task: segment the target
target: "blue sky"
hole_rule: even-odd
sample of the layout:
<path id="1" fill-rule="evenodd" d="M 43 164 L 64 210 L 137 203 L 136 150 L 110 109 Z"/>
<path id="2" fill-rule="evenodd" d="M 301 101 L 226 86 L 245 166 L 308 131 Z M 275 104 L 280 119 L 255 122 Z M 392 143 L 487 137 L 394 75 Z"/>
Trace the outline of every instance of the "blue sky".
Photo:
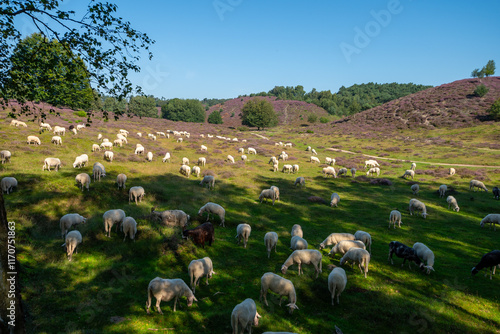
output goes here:
<path id="1" fill-rule="evenodd" d="M 391 0 L 375 1 L 309 1 L 213 0 L 141 1 L 123 0 L 117 2 L 119 15 L 131 22 L 133 27 L 148 34 L 156 42 L 152 49 L 154 57 L 150 62 L 145 55 L 140 63 L 142 71 L 131 76 L 133 83 L 142 86 L 146 94 L 168 98 L 227 98 L 269 90 L 277 85 L 290 86 L 303 85 L 306 91 L 313 89 L 337 91 L 339 87 L 370 82 L 386 83 L 390 82 L 438 85 L 469 77 L 472 70 L 483 66 L 491 59 L 495 60 L 500 74 L 500 2 Z M 70 0 L 66 7 L 74 7 L 76 0 Z"/>

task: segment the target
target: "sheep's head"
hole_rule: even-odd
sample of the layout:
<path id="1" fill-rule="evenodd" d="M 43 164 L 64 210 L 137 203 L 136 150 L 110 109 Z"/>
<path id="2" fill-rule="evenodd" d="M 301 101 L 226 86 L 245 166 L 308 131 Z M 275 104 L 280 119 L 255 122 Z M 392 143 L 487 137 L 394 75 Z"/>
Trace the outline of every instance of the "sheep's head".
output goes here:
<path id="1" fill-rule="evenodd" d="M 422 216 L 425 220 L 428 215 L 426 212 L 425 212 L 422 212 Z"/>
<path id="2" fill-rule="evenodd" d="M 282 274 L 286 274 L 287 270 L 287 266 L 285 265 L 284 264 L 281 268 L 281 270 Z"/>
<path id="3" fill-rule="evenodd" d="M 480 227 L 484 227 L 484 218 L 480 223 Z"/>
<path id="4" fill-rule="evenodd" d="M 187 298 L 187 305 L 188 307 L 192 306 L 193 302 L 194 301 L 198 302 L 198 301 L 194 295 L 193 295 Z"/>
<path id="5" fill-rule="evenodd" d="M 82 220 L 81 224 L 82 223 L 86 223 L 87 219 L 87 218 L 81 216 Z"/>
<path id="6" fill-rule="evenodd" d="M 256 311 L 256 314 L 254 318 L 254 326 L 258 326 L 259 324 L 259 320 L 257 319 L 261 318 L 260 314 Z"/>
<path id="7" fill-rule="evenodd" d="M 478 273 L 480 271 L 475 268 L 477 267 L 473 267 L 471 271 L 471 275 L 474 275 Z"/>
<path id="8" fill-rule="evenodd" d="M 297 310 L 299 309 L 297 305 L 294 303 L 290 303 L 285 306 L 289 307 L 289 313 L 292 314 L 294 309 L 298 309 Z"/>
<path id="9" fill-rule="evenodd" d="M 430 274 L 431 271 L 435 271 L 433 267 L 431 266 L 427 266 L 425 267 L 426 269 L 426 273 L 429 274 Z"/>
<path id="10" fill-rule="evenodd" d="M 454 209 L 454 211 L 459 212 L 459 208 L 460 209 L 457 205 Z"/>
<path id="11" fill-rule="evenodd" d="M 325 248 L 325 244 L 323 243 L 321 243 L 319 247 L 320 250 L 324 248 Z"/>

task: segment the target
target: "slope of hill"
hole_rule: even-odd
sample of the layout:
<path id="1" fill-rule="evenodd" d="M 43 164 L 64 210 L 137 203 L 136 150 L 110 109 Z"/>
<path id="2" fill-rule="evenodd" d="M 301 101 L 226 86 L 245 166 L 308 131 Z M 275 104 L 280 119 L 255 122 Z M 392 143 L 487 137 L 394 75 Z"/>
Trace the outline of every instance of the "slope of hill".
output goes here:
<path id="1" fill-rule="evenodd" d="M 450 127 L 454 128 L 471 126 L 483 121 L 489 120 L 487 110 L 496 99 L 500 98 L 500 77 L 490 77 L 481 79 L 465 79 L 435 87 L 400 98 L 341 120 L 339 126 L 361 126 L 369 128 L 378 128 L 382 125 L 391 128 L 433 128 Z M 481 83 L 490 89 L 484 97 L 476 97 L 473 93 L 476 87 Z"/>

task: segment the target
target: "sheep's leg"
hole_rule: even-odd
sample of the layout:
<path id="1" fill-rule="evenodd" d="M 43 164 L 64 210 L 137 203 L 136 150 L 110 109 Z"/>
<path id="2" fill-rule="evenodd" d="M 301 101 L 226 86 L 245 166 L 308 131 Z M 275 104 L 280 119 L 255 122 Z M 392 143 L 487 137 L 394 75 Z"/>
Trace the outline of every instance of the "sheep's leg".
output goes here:
<path id="1" fill-rule="evenodd" d="M 160 314 L 164 314 L 163 313 L 160 307 L 161 298 L 157 298 L 157 301 L 156 306 L 157 310 Z"/>
<path id="2" fill-rule="evenodd" d="M 300 277 L 301 273 L 301 264 L 299 261 L 298 266 L 298 274 Z"/>
<path id="3" fill-rule="evenodd" d="M 209 285 L 209 280 L 208 282 L 209 276 L 209 274 L 207 274 L 206 279 L 206 285 Z"/>
<path id="4" fill-rule="evenodd" d="M 178 299 L 178 295 L 177 297 L 176 295 L 174 303 L 174 307 L 173 311 L 176 312 L 176 304 Z"/>

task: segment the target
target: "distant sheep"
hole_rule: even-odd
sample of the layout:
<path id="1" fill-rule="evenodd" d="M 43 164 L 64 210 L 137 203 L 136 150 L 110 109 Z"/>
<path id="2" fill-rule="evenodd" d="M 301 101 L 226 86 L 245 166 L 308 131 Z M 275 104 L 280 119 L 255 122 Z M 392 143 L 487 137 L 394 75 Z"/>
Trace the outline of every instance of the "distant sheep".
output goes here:
<path id="1" fill-rule="evenodd" d="M 151 218 L 154 219 L 160 220 L 163 225 L 180 227 L 184 228 L 188 226 L 190 218 L 190 215 L 187 215 L 184 211 L 180 210 L 172 210 L 156 211 L 154 206 L 151 209 Z"/>
<path id="2" fill-rule="evenodd" d="M 89 186 L 91 182 L 91 178 L 90 177 L 87 173 L 81 173 L 77 175 L 75 179 L 76 183 L 80 185 L 83 192 L 84 188 L 85 186 L 89 192 Z"/>
<path id="3" fill-rule="evenodd" d="M 456 172 L 455 168 L 450 168 L 449 171 L 449 175 L 452 176 L 456 174 Z"/>
<path id="4" fill-rule="evenodd" d="M 316 279 L 322 271 L 322 257 L 321 253 L 317 250 L 307 249 L 302 250 L 295 250 L 288 258 L 284 263 L 281 268 L 282 275 L 285 275 L 289 267 L 294 264 L 298 264 L 298 274 L 299 276 L 303 273 L 302 268 L 302 264 L 311 264 L 314 266 L 316 274 Z"/>
<path id="5" fill-rule="evenodd" d="M 344 290 L 346 286 L 347 282 L 347 277 L 344 269 L 339 267 L 335 267 L 330 273 L 328 277 L 328 288 L 331 294 L 331 302 L 333 307 L 334 301 L 336 295 L 337 303 L 339 305 L 339 297 Z"/>
<path id="6" fill-rule="evenodd" d="M 8 194 L 12 192 L 13 188 L 18 186 L 18 180 L 13 177 L 4 177 L 0 182 L 0 187 L 2 191 L 2 193 L 4 193 Z"/>
<path id="7" fill-rule="evenodd" d="M 373 160 L 366 160 L 365 163 L 365 169 L 378 167 L 380 166 L 377 161 Z"/>
<path id="8" fill-rule="evenodd" d="M 129 205 L 131 200 L 134 200 L 136 205 L 138 205 L 138 201 L 141 202 L 145 195 L 145 192 L 143 187 L 139 186 L 134 186 L 129 189 Z"/>
<path id="9" fill-rule="evenodd" d="M 421 270 L 425 270 L 425 265 L 421 260 L 414 249 L 401 243 L 397 241 L 391 241 L 389 244 L 389 254 L 388 261 L 390 260 L 391 264 L 393 264 L 392 258 L 393 254 L 403 259 L 403 262 L 401 266 L 402 268 L 407 259 L 409 262 L 409 267 L 411 270 L 411 262 L 415 262 Z"/>
<path id="10" fill-rule="evenodd" d="M 129 236 L 129 238 L 135 242 L 135 236 L 137 232 L 137 223 L 134 218 L 130 217 L 126 217 L 123 221 L 121 230 L 122 229 L 124 233 L 124 237 L 123 241 L 125 242 L 127 236 Z"/>
<path id="11" fill-rule="evenodd" d="M 238 327 L 242 328 L 241 334 L 242 332 L 243 334 L 246 329 L 249 334 L 251 334 L 251 329 L 252 325 L 258 326 L 259 320 L 257 319 L 261 318 L 260 314 L 257 312 L 255 303 L 252 299 L 248 298 L 242 302 L 234 307 L 231 316 L 231 325 L 233 334 L 239 334 Z"/>
<path id="12" fill-rule="evenodd" d="M 324 168 L 323 167 L 322 172 L 324 176 L 324 177 L 333 176 L 335 178 L 337 178 L 337 176 L 336 172 L 334 168 L 329 166 L 329 167 Z"/>
<path id="13" fill-rule="evenodd" d="M 447 190 L 447 186 L 443 184 L 443 185 L 440 186 L 438 190 L 439 194 L 439 196 L 440 198 L 445 196 L 445 194 Z"/>
<path id="14" fill-rule="evenodd" d="M 282 170 L 283 173 L 288 172 L 289 174 L 292 170 L 293 166 L 289 164 L 285 164 L 282 169 Z"/>
<path id="15" fill-rule="evenodd" d="M 335 257 L 336 254 L 339 253 L 343 256 L 349 249 L 353 248 L 357 248 L 366 249 L 366 245 L 360 240 L 343 240 L 339 242 L 333 247 L 332 248 L 329 253 L 330 256 Z"/>
<path id="16" fill-rule="evenodd" d="M 294 164 L 292 167 L 292 173 L 294 173 L 294 174 L 298 172 L 299 170 L 299 166 L 298 164 Z"/>
<path id="17" fill-rule="evenodd" d="M 80 232 L 75 230 L 70 232 L 66 235 L 65 242 L 62 246 L 67 248 L 66 249 L 67 254 L 69 262 L 70 261 L 72 261 L 72 257 L 73 253 L 77 254 L 77 246 L 82 243 L 82 236 Z"/>
<path id="18" fill-rule="evenodd" d="M 192 174 L 195 175 L 197 176 L 195 177 L 199 177 L 199 176 L 201 172 L 201 171 L 200 167 L 196 166 L 193 166 L 192 169 Z"/>
<path id="19" fill-rule="evenodd" d="M 279 168 L 279 166 L 278 162 L 277 162 L 273 164 L 273 172 L 277 172 Z"/>
<path id="20" fill-rule="evenodd" d="M 428 214 L 427 213 L 425 204 L 420 201 L 416 199 L 411 199 L 409 203 L 409 209 L 410 215 L 413 215 L 413 213 L 415 210 L 422 211 L 422 217 L 425 219 Z"/>
<path id="21" fill-rule="evenodd" d="M 351 171 L 350 169 L 352 177 L 355 178 L 356 172 L 356 168 L 351 168 Z"/>
<path id="22" fill-rule="evenodd" d="M 113 160 L 114 154 L 112 151 L 105 151 L 104 154 L 104 159 L 109 161 L 110 162 L 114 161 Z"/>
<path id="23" fill-rule="evenodd" d="M 142 145 L 137 147 L 136 148 L 134 154 L 138 155 L 139 154 L 143 154 L 145 150 L 145 149 Z"/>
<path id="24" fill-rule="evenodd" d="M 242 155 L 241 158 L 242 161 L 247 161 L 248 157 L 246 155 Z"/>
<path id="25" fill-rule="evenodd" d="M 496 187 L 493 187 L 492 191 L 494 198 L 498 200 L 500 197 L 500 191 L 499 187 L 495 186 Z M 0 154 L 1 156 L 1 151 Z"/>
<path id="26" fill-rule="evenodd" d="M 89 159 L 87 154 L 83 154 L 81 155 L 76 157 L 74 162 L 73 164 L 73 168 L 80 168 L 86 166 L 87 162 L 88 164 Z"/>
<path id="27" fill-rule="evenodd" d="M 490 225 L 490 230 L 492 225 L 493 225 L 494 229 L 495 232 L 496 230 L 496 224 L 500 225 L 500 214 L 489 214 L 483 218 L 480 223 L 480 227 L 484 227 L 484 225 L 489 223 Z"/>
<path id="28" fill-rule="evenodd" d="M 182 237 L 186 239 L 191 238 L 196 245 L 201 245 L 204 249 L 205 242 L 208 242 L 210 247 L 215 240 L 214 233 L 214 228 L 212 224 L 208 222 L 206 222 L 192 229 L 183 229 L 182 233 Z"/>
<path id="29" fill-rule="evenodd" d="M 209 285 L 209 278 L 212 278 L 212 274 L 217 274 L 213 270 L 213 265 L 212 260 L 208 257 L 201 258 L 203 259 L 192 260 L 188 266 L 188 272 L 190 279 L 190 285 L 193 292 L 195 294 L 195 289 L 198 284 L 199 286 L 199 281 L 201 277 L 206 277 L 206 285 Z"/>
<path id="30" fill-rule="evenodd" d="M 325 163 L 331 166 L 335 165 L 336 160 L 334 158 L 326 157 L 325 158 Z"/>
<path id="31" fill-rule="evenodd" d="M 353 234 L 347 233 L 332 233 L 320 244 L 319 248 L 320 250 L 330 245 L 334 245 L 343 240 L 355 240 L 355 236 Z"/>
<path id="32" fill-rule="evenodd" d="M 112 150 L 113 148 L 113 143 L 109 142 L 107 142 L 103 141 L 100 146 L 102 150 L 103 149 L 107 149 Z"/>
<path id="33" fill-rule="evenodd" d="M 268 289 L 280 296 L 280 300 L 279 305 L 281 306 L 282 297 L 287 296 L 289 303 L 285 306 L 289 307 L 289 313 L 292 314 L 294 310 L 298 308 L 296 304 L 297 299 L 295 289 L 293 283 L 289 280 L 282 277 L 271 272 L 266 272 L 261 278 L 260 302 L 263 298 L 265 305 L 268 306 L 267 297 Z"/>
<path id="34" fill-rule="evenodd" d="M 187 306 L 190 307 L 194 301 L 198 301 L 195 297 L 192 291 L 182 279 L 164 279 L 157 277 L 150 281 L 147 290 L 147 300 L 146 305 L 147 313 L 150 314 L 151 300 L 153 295 L 156 299 L 156 306 L 158 313 L 163 314 L 160 305 L 161 301 L 167 302 L 175 298 L 173 311 L 176 312 L 176 304 L 178 299 L 184 295 L 187 299 Z"/>
<path id="35" fill-rule="evenodd" d="M 292 237 L 297 236 L 303 238 L 303 231 L 300 225 L 299 224 L 295 224 L 292 226 L 291 235 Z"/>
<path id="36" fill-rule="evenodd" d="M 200 181 L 200 185 L 204 185 L 207 184 L 209 189 L 214 189 L 215 183 L 215 177 L 211 175 L 205 175 L 201 182 Z"/>
<path id="37" fill-rule="evenodd" d="M 162 160 L 162 162 L 170 162 L 171 156 L 169 152 L 167 152 Z"/>
<path id="38" fill-rule="evenodd" d="M 206 164 L 206 158 L 204 157 L 200 157 L 198 160 L 198 166 L 205 166 Z"/>
<path id="39" fill-rule="evenodd" d="M 402 178 L 411 177 L 413 179 L 414 179 L 415 171 L 411 170 L 406 170 L 402 176 L 401 176 Z"/>
<path id="40" fill-rule="evenodd" d="M 203 206 L 199 209 L 198 214 L 198 216 L 202 216 L 206 211 L 207 215 L 207 220 L 208 222 L 210 218 L 210 214 L 218 215 L 221 221 L 220 226 L 225 227 L 225 209 L 220 205 L 215 203 L 209 202 Z"/>
<path id="41" fill-rule="evenodd" d="M 247 149 L 247 153 L 249 154 L 253 154 L 256 155 L 257 153 L 256 149 L 250 147 Z"/>
<path id="42" fill-rule="evenodd" d="M 53 136 L 51 140 L 51 144 L 52 143 L 56 145 L 62 145 L 62 138 L 59 136 Z"/>
<path id="43" fill-rule="evenodd" d="M 295 250 L 306 249 L 308 248 L 308 244 L 306 240 L 299 236 L 292 236 L 290 244 L 290 249 Z"/>
<path id="44" fill-rule="evenodd" d="M 67 214 L 61 217 L 60 220 L 60 226 L 62 238 L 64 239 L 70 228 L 71 228 L 83 223 L 86 223 L 87 218 L 84 217 L 79 214 L 75 213 L 70 213 L 72 214 Z"/>
<path id="45" fill-rule="evenodd" d="M 315 149 L 311 149 L 311 152 L 315 155 L 317 155 L 317 153 Z"/>
<path id="46" fill-rule="evenodd" d="M 273 247 L 275 249 L 275 253 L 277 252 L 276 247 L 277 249 L 278 234 L 275 232 L 267 232 L 264 237 L 264 243 L 266 247 L 268 255 L 268 258 L 270 258 L 270 254 Z"/>
<path id="47" fill-rule="evenodd" d="M 411 165 L 410 169 L 414 171 L 415 171 L 416 167 L 416 163 L 414 162 L 412 162 Z"/>
<path id="48" fill-rule="evenodd" d="M 37 145 L 41 145 L 41 142 L 39 138 L 35 136 L 30 135 L 30 136 L 27 137 L 27 143 L 28 145 L 32 144 Z"/>
<path id="49" fill-rule="evenodd" d="M 333 193 L 331 196 L 330 206 L 333 207 L 333 206 L 338 207 L 338 203 L 340 202 L 340 198 L 338 194 L 337 193 Z"/>
<path id="50" fill-rule="evenodd" d="M 152 152 L 148 152 L 146 156 L 146 161 L 148 162 L 152 162 L 153 160 L 153 154 Z"/>
<path id="51" fill-rule="evenodd" d="M 11 152 L 7 150 L 3 150 L 1 151 L 0 152 L 0 159 L 2 164 L 9 162 L 10 162 L 11 156 Z"/>
<path id="52" fill-rule="evenodd" d="M 367 176 L 371 174 L 373 177 L 373 174 L 376 174 L 378 177 L 380 174 L 380 168 L 376 167 L 373 167 L 369 169 L 366 174 Z"/>
<path id="53" fill-rule="evenodd" d="M 347 176 L 347 172 L 348 172 L 347 168 L 340 168 L 338 174 L 338 176 L 344 175 Z"/>
<path id="54" fill-rule="evenodd" d="M 65 130 L 67 129 L 63 128 L 65 127 L 55 126 L 53 132 L 54 135 L 65 135 Z"/>
<path id="55" fill-rule="evenodd" d="M 311 156 L 310 158 L 310 162 L 313 163 L 320 163 L 320 162 L 319 158 L 315 157 L 316 156 Z"/>
<path id="56" fill-rule="evenodd" d="M 481 189 L 486 192 L 488 192 L 488 190 L 484 184 L 483 182 L 476 180 L 471 180 L 469 190 L 474 190 L 475 193 L 476 189 L 475 188 Z"/>
<path id="57" fill-rule="evenodd" d="M 270 189 L 274 191 L 276 200 L 280 201 L 280 191 L 278 187 L 276 186 L 271 186 Z"/>
<path id="58" fill-rule="evenodd" d="M 97 144 L 93 144 L 92 147 L 92 152 L 100 151 L 101 149 L 99 145 Z"/>
<path id="59" fill-rule="evenodd" d="M 183 157 L 182 160 L 182 165 L 189 165 L 189 159 L 187 157 Z"/>
<path id="60" fill-rule="evenodd" d="M 117 175 L 117 181 L 118 189 L 123 188 L 121 189 L 125 189 L 125 185 L 127 180 L 127 176 L 125 174 L 121 173 Z"/>
<path id="61" fill-rule="evenodd" d="M 58 171 L 61 165 L 61 163 L 60 159 L 56 158 L 46 158 L 44 161 L 44 166 L 43 164 L 42 170 L 48 169 L 49 172 L 50 170 L 51 166 L 52 167 L 57 171 Z"/>
<path id="62" fill-rule="evenodd" d="M 354 235 L 356 239 L 362 241 L 369 250 L 369 251 L 371 255 L 371 250 L 372 240 L 371 235 L 367 232 L 359 230 L 357 231 L 356 231 Z"/>
<path id="63" fill-rule="evenodd" d="M 230 155 L 227 156 L 227 161 L 234 164 L 235 162 L 234 157 L 233 157 Z"/>
<path id="64" fill-rule="evenodd" d="M 264 199 L 271 199 L 273 204 L 274 205 L 276 198 L 275 192 L 271 189 L 263 189 L 259 197 L 260 202 L 261 204 Z"/>
<path id="65" fill-rule="evenodd" d="M 97 178 L 100 182 L 101 177 L 106 177 L 105 168 L 101 163 L 97 162 L 93 164 L 93 174 L 94 182 L 95 182 Z"/>
<path id="66" fill-rule="evenodd" d="M 248 241 L 248 239 L 251 233 L 251 227 L 249 224 L 243 223 L 244 224 L 239 224 L 237 227 L 237 235 L 234 237 L 238 239 L 238 244 L 243 240 L 244 249 L 245 248 L 246 248 Z"/>
<path id="67" fill-rule="evenodd" d="M 434 265 L 435 258 L 434 254 L 425 244 L 418 242 L 417 242 L 413 245 L 413 249 L 415 250 L 417 256 L 427 263 L 426 264 L 425 269 L 427 274 L 430 274 L 431 271 L 435 271 L 433 267 Z"/>
<path id="68" fill-rule="evenodd" d="M 184 175 L 189 178 L 189 177 L 191 173 L 191 169 L 190 167 L 186 165 L 182 165 L 180 168 L 179 172 L 183 175 Z"/>
<path id="69" fill-rule="evenodd" d="M 495 273 L 496 267 L 500 265 L 500 251 L 498 250 L 494 250 L 490 252 L 485 254 L 484 254 L 480 261 L 477 265 L 473 267 L 471 271 L 471 275 L 474 275 L 478 273 L 480 269 L 486 268 L 490 268 L 489 273 L 490 271 L 490 280 L 492 279 L 492 275 L 496 274 Z M 486 278 L 487 274 L 485 274 Z"/>
<path id="70" fill-rule="evenodd" d="M 305 178 L 303 177 L 297 177 L 294 183 L 294 186 L 300 185 L 301 186 L 305 186 Z"/>
<path id="71" fill-rule="evenodd" d="M 395 228 L 396 222 L 398 223 L 398 227 L 401 227 L 402 222 L 402 218 L 401 214 L 402 213 L 397 210 L 393 210 L 390 212 L 389 223 L 389 227 L 388 227 L 389 229 L 392 223 L 394 230 Z"/>
<path id="72" fill-rule="evenodd" d="M 454 211 L 459 212 L 459 207 L 457 201 L 452 195 L 448 196 L 446 200 L 448 204 L 448 209 L 451 209 L 452 206 L 454 208 L 452 208 Z"/>
<path id="73" fill-rule="evenodd" d="M 358 264 L 359 270 L 360 268 L 361 273 L 364 273 L 364 277 L 367 278 L 367 274 L 370 260 L 370 253 L 364 249 L 360 248 L 350 248 L 345 254 L 340 261 L 341 266 L 347 262 L 355 264 Z"/>
<path id="74" fill-rule="evenodd" d="M 105 233 L 109 238 L 110 236 L 111 229 L 115 223 L 116 225 L 116 230 L 118 233 L 118 228 L 123 222 L 126 216 L 124 211 L 120 209 L 117 209 L 113 210 L 109 210 L 104 213 L 103 216 L 104 225 L 105 229 Z"/>
<path id="75" fill-rule="evenodd" d="M 419 185 L 417 184 L 413 184 L 411 187 L 411 189 L 413 193 L 413 195 L 418 195 L 419 189 Z"/>

